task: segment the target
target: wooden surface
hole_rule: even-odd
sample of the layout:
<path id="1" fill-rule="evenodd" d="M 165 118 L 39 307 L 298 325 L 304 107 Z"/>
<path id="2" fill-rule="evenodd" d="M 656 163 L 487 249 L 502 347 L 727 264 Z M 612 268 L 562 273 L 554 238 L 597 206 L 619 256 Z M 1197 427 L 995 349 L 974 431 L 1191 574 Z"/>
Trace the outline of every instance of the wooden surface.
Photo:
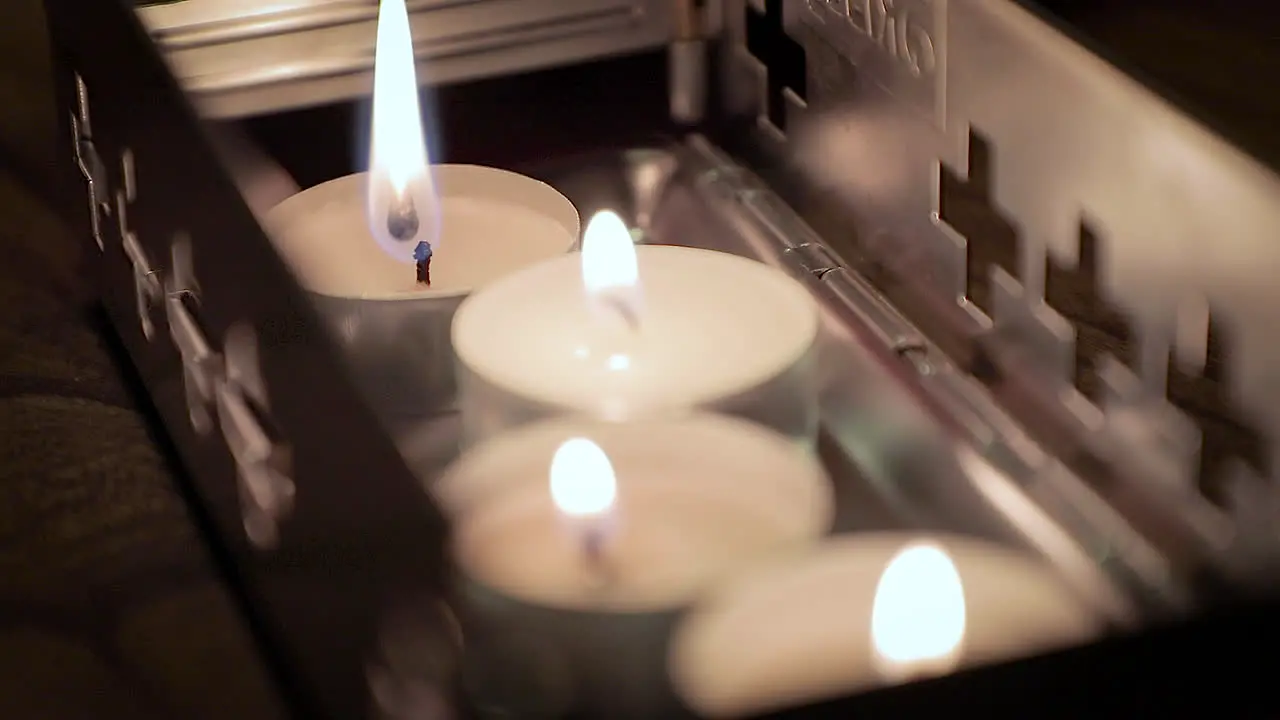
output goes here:
<path id="1" fill-rule="evenodd" d="M 248 633 L 222 583 L 177 485 L 110 353 L 80 285 L 80 239 L 67 237 L 48 194 L 54 131 L 46 52 L 37 0 L 7 0 L 0 28 L 0 273 L 0 593 L 0 718 L 251 718 L 275 716 L 278 710 Z M 1271 89 L 1280 67 L 1275 29 L 1244 14 L 1207 17 L 1204 3 L 1129 0 L 1125 2 L 1062 2 L 1079 22 L 1170 88 L 1210 110 L 1219 123 L 1261 154 L 1280 160 L 1280 97 Z M 1098 337 L 1115 342 L 1105 328 Z"/>

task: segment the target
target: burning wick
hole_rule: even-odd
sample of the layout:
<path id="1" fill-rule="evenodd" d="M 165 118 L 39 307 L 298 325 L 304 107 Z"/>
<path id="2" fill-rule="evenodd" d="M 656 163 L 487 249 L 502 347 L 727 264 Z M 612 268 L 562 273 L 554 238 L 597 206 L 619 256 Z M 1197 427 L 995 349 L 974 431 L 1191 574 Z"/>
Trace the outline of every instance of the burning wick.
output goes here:
<path id="1" fill-rule="evenodd" d="M 416 266 L 416 279 L 418 283 L 423 284 L 429 287 L 431 283 L 430 274 L 430 266 L 433 253 L 432 249 L 429 243 L 422 241 L 417 244 L 414 251 L 414 258 Z"/>
<path id="2" fill-rule="evenodd" d="M 552 459 L 550 473 L 550 488 L 552 501 L 567 522 L 580 547 L 591 585 L 599 590 L 612 584 L 614 574 L 607 547 L 614 519 L 617 491 L 615 474 L 607 455 L 598 445 L 586 438 L 573 438 L 564 442 L 556 451 Z"/>
<path id="3" fill-rule="evenodd" d="M 613 573 L 606 548 L 606 534 L 602 528 L 592 528 L 583 533 L 583 556 L 594 588 L 601 590 L 612 584 Z"/>
<path id="4" fill-rule="evenodd" d="M 408 242 L 419 232 L 421 226 L 419 216 L 411 193 L 398 193 L 388 210 L 386 226 L 388 232 L 393 239 L 400 242 Z M 416 268 L 416 279 L 418 283 L 430 286 L 430 264 L 432 249 L 428 242 L 420 240 L 414 248 L 413 255 Z"/>
<path id="5" fill-rule="evenodd" d="M 627 226 L 614 211 L 604 210 L 595 214 L 588 223 L 582 241 L 582 276 L 588 296 L 598 307 L 605 308 L 621 317 L 632 333 L 640 330 L 640 307 L 638 267 L 634 242 Z"/>
<path id="6" fill-rule="evenodd" d="M 623 320 L 632 332 L 638 332 L 640 328 L 640 323 L 638 314 L 631 305 L 622 298 L 608 296 L 601 298 L 601 303 L 605 306 L 615 311 Z"/>

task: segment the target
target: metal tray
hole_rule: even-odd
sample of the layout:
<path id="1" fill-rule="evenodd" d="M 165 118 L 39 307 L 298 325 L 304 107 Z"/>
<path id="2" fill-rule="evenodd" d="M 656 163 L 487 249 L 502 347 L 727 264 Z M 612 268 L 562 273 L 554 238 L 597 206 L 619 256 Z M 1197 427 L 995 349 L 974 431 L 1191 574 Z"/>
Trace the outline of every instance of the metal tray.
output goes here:
<path id="1" fill-rule="evenodd" d="M 1158 165 L 1149 155 L 1037 156 L 1037 122 L 1068 132 L 1062 121 L 1031 114 L 1007 84 L 983 80 L 1015 67 L 1058 88 L 1058 106 L 1138 132 L 1140 117 L 1170 131 L 1170 141 L 1237 190 L 1217 204 L 1192 203 L 1180 209 L 1196 223 L 1242 207 L 1262 222 L 1272 217 L 1276 178 L 1014 4 L 919 2 L 893 4 L 925 25 L 898 25 L 939 43 L 929 84 L 912 74 L 913 55 L 854 24 L 837 32 L 814 25 L 823 13 L 852 4 L 798 0 L 771 16 L 759 1 L 726 0 L 722 63 L 726 124 L 713 135 L 738 161 L 697 135 L 681 143 L 524 168 L 559 185 L 585 209 L 616 203 L 656 238 L 673 238 L 698 226 L 707 242 L 778 264 L 808 283 L 826 311 L 836 366 L 826 396 L 823 453 L 848 500 L 841 527 L 948 527 L 1033 549 L 1082 583 L 1099 570 L 1140 617 L 1174 615 L 1206 597 L 1203 578 L 1222 583 L 1222 549 L 1195 502 L 1159 483 L 1117 480 L 1107 453 L 1075 442 L 1089 418 L 1105 417 L 1102 434 L 1116 430 L 1125 410 L 1163 409 L 1140 391 L 1102 409 L 1061 404 L 1058 345 L 1027 344 L 959 297 L 955 248 L 966 247 L 935 221 L 932 190 L 943 167 L 967 167 L 970 118 L 999 144 L 1018 142 L 1021 154 L 996 188 L 999 196 L 1045 161 L 1066 169 L 1043 189 L 1059 208 L 1086 195 L 1081 173 L 1096 176 L 1120 156 L 1134 184 Z M 264 235 L 191 105 L 131 9 L 119 4 L 46 0 L 57 51 L 68 197 L 101 270 L 103 302 L 185 461 L 198 499 L 213 523 L 283 692 L 300 717 L 363 717 L 375 703 L 370 669 L 393 667 L 404 642 L 427 642 L 441 631 L 435 609 L 446 582 L 446 527 L 414 473 L 448 456 L 447 422 L 433 444 L 417 433 L 389 439 L 352 388 L 331 341 Z M 1122 640 L 1012 667 L 988 669 L 808 710 L 822 715 L 860 708 L 979 707 L 972 696 L 1000 693 L 1037 705 L 1025 688 L 1106 682 L 1106 672 L 1168 657 L 1174 646 L 1157 636 L 1139 647 Z M 869 121 L 911 152 L 858 166 L 835 187 L 821 183 L 800 144 L 808 131 Z M 807 93 L 767 78 L 772 66 L 751 54 L 746 22 L 770 16 L 808 52 Z M 1242 231 L 1220 246 L 1239 261 L 1211 283 L 1245 329 L 1269 326 L 1269 314 L 1239 312 L 1233 291 L 1256 280 L 1265 264 L 1248 260 L 1255 243 Z M 872 457 L 858 439 L 852 419 L 870 407 L 899 412 L 904 448 Z M 912 320 L 892 310 L 866 278 L 892 296 L 896 254 L 929 259 L 934 289 L 894 301 Z M 1165 675 L 1154 661 L 1132 685 L 1192 693 L 1237 682 L 1219 663 L 1196 685 L 1183 668 Z M 246 512 L 262 520 L 264 490 L 277 543 L 263 550 L 246 531 Z M 1225 383 L 1259 403 L 1270 397 L 1273 377 L 1256 373 Z M 1121 211 L 1095 198 L 1104 220 L 1130 231 L 1106 246 L 1143 247 Z M 1133 307 L 1150 298 L 1151 283 L 1120 286 L 1111 278 L 1104 288 Z M 1250 635 L 1237 623 L 1215 636 L 1188 630 L 1201 643 Z M 856 469 L 873 461 L 891 467 L 896 483 Z M 1165 376 L 1155 365 L 1138 386 L 1150 390 Z M 1080 547 L 1110 553 L 1101 570 Z M 623 119 L 654 108 L 611 107 Z M 882 196 L 884 178 L 911 180 Z M 1255 369 L 1272 351 L 1249 354 Z M 851 55 L 866 82 L 852 80 Z M 1160 476 L 1158 469 L 1138 468 L 1143 479 Z M 1146 344 L 1168 351 L 1164 335 Z"/>
<path id="2" fill-rule="evenodd" d="M 811 289 L 823 309 L 819 362 L 822 390 L 822 426 L 818 452 L 832 479 L 837 500 L 834 534 L 896 529 L 943 532 L 982 538 L 1040 556 L 1102 617 L 1102 623 L 1120 631 L 1183 608 L 1188 600 L 1185 579 L 1152 572 L 1149 563 L 1159 556 L 1101 501 L 1068 473 L 1041 483 L 1032 497 L 1019 477 L 1009 475 L 1007 459 L 995 438 L 988 438 L 987 454 L 974 450 L 958 412 L 995 413 L 977 384 L 928 354 L 928 342 L 862 280 L 822 265 L 827 246 L 770 191 L 700 134 L 684 140 L 545 161 L 521 169 L 563 191 L 585 217 L 600 209 L 613 209 L 642 233 L 642 242 L 703 247 L 750 257 L 783 269 Z M 389 429 L 396 445 L 425 488 L 457 454 L 459 426 L 456 416 L 446 414 Z M 217 142 L 250 207 L 265 210 L 294 191 L 280 168 L 268 157 L 224 131 Z M 1118 549 L 1105 566 L 1096 562 L 1089 550 L 1104 542 Z M 438 635 L 409 652 L 441 654 Z M 417 681 L 432 685 L 441 679 L 423 676 Z"/>
<path id="3" fill-rule="evenodd" d="M 919 381 L 922 374 L 908 355 L 925 347 L 919 335 L 866 285 L 855 281 L 837 285 L 824 269 L 812 267 L 822 251 L 821 241 L 795 216 L 778 215 L 785 208 L 705 139 L 695 134 L 685 142 L 582 156 L 524 169 L 565 193 L 585 217 L 601 209 L 615 210 L 643 233 L 643 242 L 694 246 L 738 254 L 782 268 L 807 285 L 823 304 L 823 325 L 819 363 L 822 387 L 822 433 L 819 449 L 836 486 L 838 505 L 835 532 L 916 528 L 973 535 L 1038 553 L 1082 585 L 1118 584 L 1124 587 L 1108 610 L 1114 623 L 1127 624 L 1137 617 L 1132 593 L 1142 594 L 1144 603 L 1172 604 L 1180 589 L 1172 582 L 1133 585 L 1139 578 L 1120 572 L 1122 565 L 1131 571 L 1140 561 L 1126 557 L 1102 570 L 1069 537 L 1071 531 L 1103 534 L 1097 508 L 1071 508 L 1094 524 L 1065 530 L 1025 494 L 1019 483 L 976 453 L 969 454 L 955 424 L 935 404 L 939 396 Z M 426 480 L 453 457 L 457 432 L 456 419 L 446 416 L 395 433 L 409 466 Z M 951 377 L 953 395 L 981 404 L 979 394 L 958 375 Z M 947 374 L 947 368 L 933 366 L 927 375 Z M 773 216 L 760 216 L 761 207 L 773 209 Z"/>

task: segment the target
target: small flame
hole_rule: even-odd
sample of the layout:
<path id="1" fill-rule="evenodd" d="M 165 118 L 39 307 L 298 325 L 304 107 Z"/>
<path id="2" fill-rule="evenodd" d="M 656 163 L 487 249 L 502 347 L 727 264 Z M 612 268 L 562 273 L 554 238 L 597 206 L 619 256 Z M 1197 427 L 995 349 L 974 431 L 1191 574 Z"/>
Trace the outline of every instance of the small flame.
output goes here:
<path id="1" fill-rule="evenodd" d="M 601 305 L 611 306 L 625 314 L 629 322 L 635 322 L 639 312 L 639 284 L 637 256 L 629 230 L 617 213 L 605 210 L 596 213 L 587 224 L 582 241 L 581 260 L 583 282 L 589 298 Z"/>
<path id="2" fill-rule="evenodd" d="M 966 629 L 966 609 L 963 586 L 958 571 L 950 557 L 942 548 L 930 543 L 917 543 L 903 549 L 887 564 L 876 589 L 871 616 L 871 635 L 874 657 L 887 679 L 900 679 L 918 675 L 944 673 L 954 668 Z"/>
<path id="3" fill-rule="evenodd" d="M 439 217 L 438 200 L 429 170 L 430 164 L 422 123 L 413 45 L 405 0 L 381 0 L 377 28 L 372 109 L 372 131 L 367 196 L 367 213 L 372 235 L 387 252 L 406 263 L 414 263 L 414 250 L 421 241 L 434 248 L 439 240 Z M 387 226 L 399 223 L 400 232 L 396 234 Z"/>
<path id="4" fill-rule="evenodd" d="M 596 443 L 584 438 L 573 438 L 560 445 L 553 457 L 550 470 L 550 490 L 553 502 L 560 511 L 571 518 L 586 519 L 608 515 L 615 505 L 617 492 L 615 473 L 607 455 Z"/>

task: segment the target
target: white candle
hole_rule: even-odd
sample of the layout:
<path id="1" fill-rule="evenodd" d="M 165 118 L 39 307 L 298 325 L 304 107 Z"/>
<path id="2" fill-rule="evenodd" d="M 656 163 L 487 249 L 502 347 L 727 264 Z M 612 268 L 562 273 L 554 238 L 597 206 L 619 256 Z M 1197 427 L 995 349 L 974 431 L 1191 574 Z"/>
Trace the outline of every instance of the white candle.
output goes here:
<path id="1" fill-rule="evenodd" d="M 577 211 L 565 197 L 546 184 L 513 172 L 481 166 L 447 164 L 432 166 L 440 235 L 432 242 L 431 287 L 417 283 L 414 265 L 388 251 L 373 233 L 367 209 L 368 173 L 360 173 L 332 180 L 299 193 L 275 207 L 266 217 L 266 227 L 278 251 L 293 269 L 303 287 L 317 294 L 338 298 L 368 300 L 457 299 L 476 288 L 542 260 L 566 254 L 576 245 L 579 223 Z"/>
<path id="2" fill-rule="evenodd" d="M 1051 569 L 1020 553 L 976 539 L 945 537 L 922 541 L 903 532 L 843 536 L 823 544 L 812 556 L 765 568 L 715 592 L 685 619 L 672 645 L 668 669 L 679 696 L 701 715 L 717 718 L 741 717 L 857 692 L 878 685 L 1081 643 L 1103 631 L 1103 620 L 1086 600 L 1074 594 Z"/>
<path id="3" fill-rule="evenodd" d="M 537 423 L 481 444 L 464 456 L 432 489 L 455 524 L 454 550 L 460 567 L 470 578 L 529 605 L 604 612 L 662 611 L 684 605 L 709 583 L 760 558 L 810 543 L 828 529 L 834 515 L 830 483 L 814 457 L 777 434 L 739 420 L 708 415 L 622 425 L 573 419 Z M 600 552 L 608 577 L 605 583 L 584 550 L 585 531 L 605 530 Z M 559 464 L 559 505 L 547 478 L 553 457 L 587 464 L 574 469 Z M 565 441 L 575 437 L 599 449 L 603 463 L 590 451 L 556 455 Z M 584 490 L 583 481 L 617 483 L 610 489 Z"/>
<path id="4" fill-rule="evenodd" d="M 377 241 L 366 209 L 368 174 L 350 175 L 310 188 L 284 201 L 267 214 L 264 224 L 277 249 L 328 322 L 354 370 L 354 379 L 373 409 L 398 435 L 412 432 L 422 418 L 452 408 L 456 390 L 449 325 L 458 306 L 471 290 L 542 260 L 567 254 L 577 242 L 578 217 L 574 206 L 551 186 L 518 174 L 487 167 L 464 165 L 440 165 L 433 167 L 439 233 L 433 242 L 430 288 L 417 282 L 414 264 L 387 251 L 388 240 Z"/>
<path id="5" fill-rule="evenodd" d="M 320 184 L 286 201 L 271 212 L 266 223 L 276 245 L 295 270 L 305 288 L 322 295 L 345 298 L 399 299 L 458 296 L 523 266 L 567 251 L 576 242 L 579 221 L 576 211 L 562 195 L 543 183 L 511 172 L 470 165 L 432 165 L 424 137 L 408 11 L 403 0 L 380 3 L 375 51 L 369 171 Z M 414 264 L 415 250 L 424 243 L 431 248 L 431 283 L 429 288 L 417 282 Z"/>
<path id="6" fill-rule="evenodd" d="M 276 248 L 332 325 L 354 369 L 356 381 L 373 408 L 394 431 L 403 432 L 402 419 L 413 421 L 451 406 L 455 390 L 448 331 L 454 310 L 469 291 L 525 266 L 569 251 L 576 242 L 580 222 L 571 202 L 546 184 L 509 171 L 470 165 L 432 165 L 423 134 L 408 15 L 403 0 L 386 0 L 380 4 L 377 32 L 369 171 L 339 178 L 298 193 L 268 212 L 264 224 Z M 420 283 L 417 254 L 430 255 L 429 284 Z"/>
<path id="7" fill-rule="evenodd" d="M 815 305 L 805 288 L 780 271 L 754 261 L 719 252 L 676 246 L 633 246 L 624 226 L 611 213 L 593 218 L 583 239 L 583 253 L 550 260 L 497 281 L 464 302 L 454 319 L 453 344 L 459 362 L 460 404 L 468 436 L 480 438 L 531 417 L 573 410 L 619 420 L 675 408 L 700 407 L 745 416 L 795 437 L 810 438 L 816 429 L 816 390 L 809 370 L 819 324 Z"/>

